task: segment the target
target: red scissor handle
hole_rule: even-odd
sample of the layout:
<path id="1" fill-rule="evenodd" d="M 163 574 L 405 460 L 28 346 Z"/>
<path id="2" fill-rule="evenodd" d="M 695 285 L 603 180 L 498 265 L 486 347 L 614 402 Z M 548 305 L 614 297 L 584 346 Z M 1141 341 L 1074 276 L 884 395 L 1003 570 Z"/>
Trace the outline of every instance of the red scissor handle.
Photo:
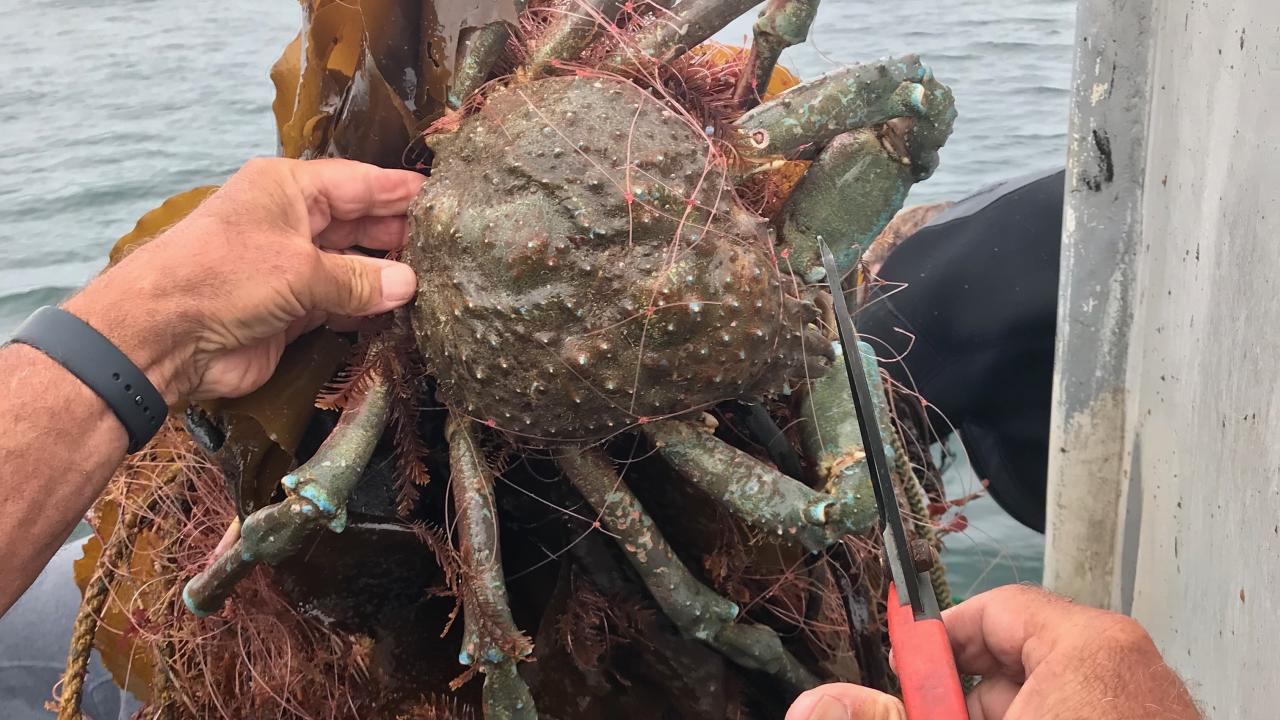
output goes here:
<path id="1" fill-rule="evenodd" d="M 899 603 L 896 587 L 892 582 L 889 587 L 887 616 L 890 642 L 894 652 L 895 668 L 900 682 L 908 720 L 969 720 L 963 691 L 946 631 L 941 619 L 916 620 L 911 605 Z"/>

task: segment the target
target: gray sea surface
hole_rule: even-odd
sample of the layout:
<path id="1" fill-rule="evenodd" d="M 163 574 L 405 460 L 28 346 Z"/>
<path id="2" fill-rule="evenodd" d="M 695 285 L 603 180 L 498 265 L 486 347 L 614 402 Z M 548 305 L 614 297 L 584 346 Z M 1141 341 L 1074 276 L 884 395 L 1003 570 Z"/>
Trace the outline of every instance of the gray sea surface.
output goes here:
<path id="1" fill-rule="evenodd" d="M 0 45 L 0 303 L 0 337 L 5 337 L 35 307 L 62 299 L 99 270 L 113 241 L 131 228 L 138 217 L 170 195 L 197 185 L 220 182 L 247 158 L 276 152 L 268 69 L 297 29 L 301 12 L 293 0 L 227 0 L 195 3 L 184 0 L 0 0 L 6 42 Z M 986 184 L 1063 164 L 1075 5 L 1074 0 L 896 0 L 892 2 L 829 0 L 821 6 L 809 44 L 786 51 L 783 63 L 807 79 L 846 63 L 917 51 L 955 92 L 960 115 L 935 176 L 912 192 L 912 202 L 963 197 Z M 958 594 L 1004 582 L 1039 578 L 1040 538 L 1020 528 L 986 499 L 968 505 L 969 531 L 951 537 L 947 559 Z M 975 490 L 977 481 L 960 465 L 947 474 L 956 492 Z M 719 37 L 730 42 L 749 36 L 752 15 L 731 24 Z"/>

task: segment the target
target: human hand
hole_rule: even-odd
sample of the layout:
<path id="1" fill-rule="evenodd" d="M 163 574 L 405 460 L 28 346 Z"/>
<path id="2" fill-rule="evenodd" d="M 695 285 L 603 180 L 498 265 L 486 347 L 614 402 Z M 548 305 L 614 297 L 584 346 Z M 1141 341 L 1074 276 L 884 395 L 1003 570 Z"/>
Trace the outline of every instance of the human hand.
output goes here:
<path id="1" fill-rule="evenodd" d="M 1061 720 L 1087 717 L 1091 720 L 1133 720 L 1156 717 L 1172 720 L 1199 720 L 1201 716 L 1184 684 L 1162 659 L 1148 634 L 1137 622 L 1126 616 L 1076 605 L 1065 598 L 1029 586 L 1007 586 L 984 593 L 942 613 L 960 672 L 984 678 L 966 698 L 970 720 Z M 905 712 L 897 699 L 857 685 L 831 684 L 810 690 L 797 698 L 785 720 L 906 720 Z"/>
<path id="2" fill-rule="evenodd" d="M 970 720 L 1049 720 L 1086 717 L 1092 720 L 1122 720 L 1159 717 L 1169 720 L 1198 720 L 1201 716 L 1183 682 L 1164 661 L 1148 634 L 1136 621 L 1123 615 L 1072 604 L 1068 599 L 1028 586 L 1004 586 L 977 596 L 942 613 L 960 672 L 984 678 L 967 697 Z"/>
<path id="3" fill-rule="evenodd" d="M 274 370 L 287 342 L 333 318 L 377 315 L 407 303 L 415 295 L 416 277 L 406 264 L 361 255 L 354 249 L 391 250 L 403 246 L 406 236 L 406 208 L 426 178 L 415 172 L 383 169 L 353 161 L 333 159 L 307 161 L 274 158 L 250 160 L 194 212 L 100 276 L 63 306 L 106 336 L 146 373 L 171 406 L 183 400 L 245 395 L 263 384 Z"/>
<path id="4" fill-rule="evenodd" d="M 867 687 L 845 683 L 834 683 L 815 688 L 801 694 L 794 702 L 785 716 L 785 720 L 906 720 L 905 708 L 898 698 Z"/>

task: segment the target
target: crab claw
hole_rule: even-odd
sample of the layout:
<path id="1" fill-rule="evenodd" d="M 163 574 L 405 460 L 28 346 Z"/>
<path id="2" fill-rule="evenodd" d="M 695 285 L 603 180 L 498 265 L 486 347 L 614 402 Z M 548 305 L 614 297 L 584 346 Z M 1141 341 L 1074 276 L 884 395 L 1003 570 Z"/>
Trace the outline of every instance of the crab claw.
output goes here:
<path id="1" fill-rule="evenodd" d="M 851 65 L 790 89 L 746 113 L 734 123 L 738 136 L 737 146 L 744 157 L 766 160 L 775 156 L 812 157 L 835 137 L 852 130 L 880 125 L 896 118 L 915 118 L 916 125 L 907 141 L 914 177 L 917 181 L 927 178 L 936 167 L 938 150 L 950 135 L 956 114 L 951 90 L 936 80 L 930 68 L 914 54 L 894 60 L 885 60 L 875 64 Z"/>

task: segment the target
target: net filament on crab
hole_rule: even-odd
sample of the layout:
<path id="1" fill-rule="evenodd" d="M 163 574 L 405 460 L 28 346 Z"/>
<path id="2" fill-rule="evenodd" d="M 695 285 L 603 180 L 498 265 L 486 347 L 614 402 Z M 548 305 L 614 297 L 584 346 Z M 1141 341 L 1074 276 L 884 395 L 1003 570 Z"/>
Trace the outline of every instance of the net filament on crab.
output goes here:
<path id="1" fill-rule="evenodd" d="M 460 661 L 485 675 L 483 702 L 487 718 L 537 718 L 534 698 L 518 669 L 534 647 L 512 618 L 499 549 L 495 473 L 483 450 L 494 443 L 552 451 L 565 480 L 595 513 L 661 610 L 680 632 L 797 693 L 824 679 L 793 654 L 772 628 L 743 619 L 739 606 L 710 587 L 685 565 L 603 447 L 620 433 L 638 434 L 674 473 L 754 530 L 816 554 L 875 525 L 876 511 L 845 377 L 826 371 L 841 350 L 819 309 L 834 300 L 821 287 L 820 241 L 832 246 L 844 274 L 902 205 L 911 186 L 932 174 L 955 115 L 951 93 L 916 56 L 842 68 L 773 96 L 765 94 L 782 49 L 805 40 L 818 0 L 770 0 L 755 23 L 753 47 L 727 72 L 708 74 L 699 44 L 756 2 L 627 3 L 586 0 L 561 5 L 530 4 L 524 32 L 497 21 L 461 41 L 450 112 L 424 137 L 434 156 L 428 181 L 410 209 L 410 241 L 404 257 L 419 273 L 411 337 L 449 417 L 447 428 L 456 541 L 468 584 L 461 596 L 464 630 Z M 183 599 L 196 614 L 214 613 L 250 568 L 295 554 L 314 531 L 343 532 L 348 500 L 388 423 L 386 370 L 374 369 L 318 452 L 281 482 L 287 499 L 250 514 L 234 547 L 188 584 Z M 795 477 L 725 441 L 696 419 L 698 412 L 729 400 L 758 404 L 783 395 L 794 409 L 807 477 Z M 766 213 L 760 183 L 783 200 Z M 779 168 L 801 169 L 782 190 Z"/>

